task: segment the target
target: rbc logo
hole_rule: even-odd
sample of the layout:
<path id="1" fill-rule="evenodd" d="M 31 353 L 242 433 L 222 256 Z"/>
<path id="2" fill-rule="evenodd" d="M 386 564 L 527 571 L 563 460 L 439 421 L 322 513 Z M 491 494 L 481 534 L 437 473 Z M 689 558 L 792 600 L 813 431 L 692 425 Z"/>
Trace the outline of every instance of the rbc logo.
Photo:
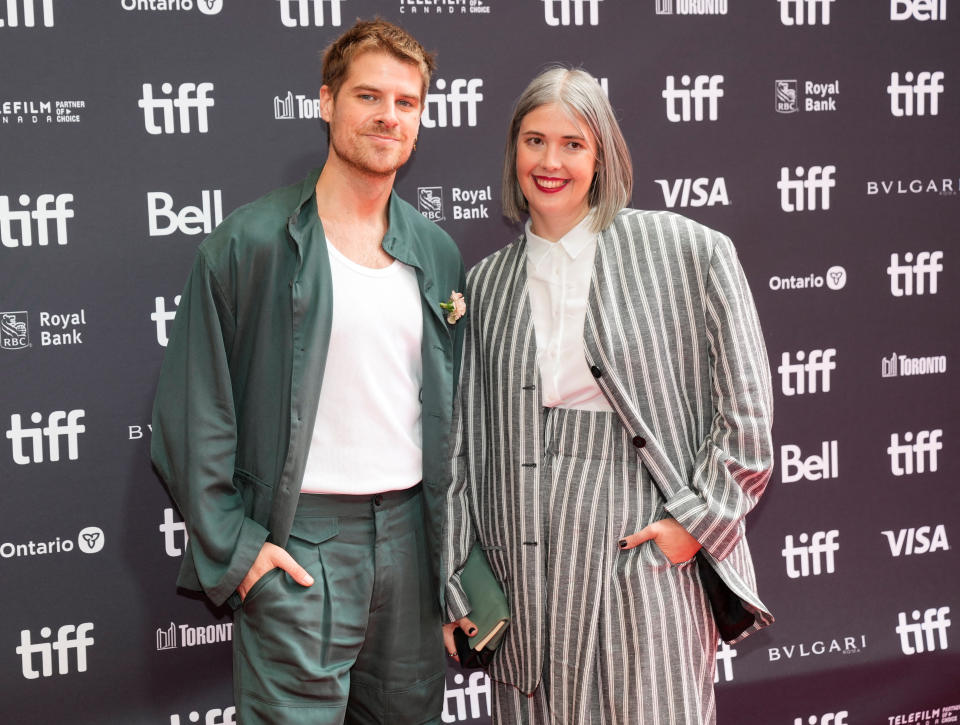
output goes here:
<path id="1" fill-rule="evenodd" d="M 479 91 L 483 84 L 482 79 L 475 78 L 471 79 L 455 79 L 450 83 L 450 93 L 427 93 L 421 123 L 425 128 L 448 127 L 448 105 L 449 107 L 449 125 L 459 128 L 462 124 L 461 105 L 466 104 L 467 125 L 473 127 L 477 125 L 477 106 L 485 98 Z M 435 86 L 438 91 L 444 91 L 447 87 L 447 81 L 443 79 L 436 79 Z"/>
<path id="2" fill-rule="evenodd" d="M 911 475 L 915 473 L 934 472 L 938 471 L 938 452 L 944 448 L 941 439 L 943 429 L 936 429 L 931 431 L 923 430 L 916 433 L 908 432 L 903 434 L 904 443 L 900 443 L 900 435 L 894 432 L 890 437 L 890 444 L 887 450 L 890 457 L 890 466 L 892 474 L 896 476 Z"/>
<path id="3" fill-rule="evenodd" d="M 324 4 L 330 9 L 330 25 L 337 27 L 341 25 L 341 4 L 346 0 L 279 0 L 281 13 L 281 21 L 284 26 L 289 28 L 300 27 L 307 27 L 311 25 L 310 8 L 313 7 L 313 15 L 312 24 L 316 27 L 323 27 L 326 23 Z M 297 17 L 292 16 L 292 7 L 297 7 Z"/>
<path id="4" fill-rule="evenodd" d="M 37 246 L 46 246 L 50 243 L 49 223 L 54 220 L 56 241 L 59 246 L 68 244 L 67 220 L 75 217 L 74 211 L 68 207 L 74 200 L 73 194 L 41 194 L 36 197 L 35 208 L 31 208 L 30 195 L 22 194 L 17 198 L 21 209 L 15 210 L 11 209 L 9 196 L 0 195 L 0 241 L 6 248 L 28 247 L 33 245 L 35 238 Z M 18 236 L 14 236 L 14 224 L 18 225 Z M 36 221 L 34 238 L 34 226 L 31 221 Z"/>
<path id="5" fill-rule="evenodd" d="M 835 572 L 835 559 L 834 554 L 839 550 L 838 530 L 813 532 L 812 537 L 805 533 L 798 535 L 798 545 L 794 544 L 793 536 L 788 534 L 785 538 L 785 545 L 782 551 L 782 555 L 786 561 L 786 570 L 788 577 L 793 578 L 812 576 Z"/>
<path id="6" fill-rule="evenodd" d="M 939 97 L 944 91 L 943 81 L 945 76 L 944 72 L 940 71 L 931 72 L 925 71 L 916 74 L 908 71 L 903 76 L 904 84 L 900 83 L 900 74 L 896 72 L 891 73 L 890 82 L 886 90 L 890 96 L 890 110 L 892 115 L 896 117 L 910 116 L 939 115 Z"/>
<path id="7" fill-rule="evenodd" d="M 943 251 L 922 251 L 917 254 L 914 263 L 914 254 L 908 252 L 903 255 L 905 264 L 900 264 L 899 255 L 895 253 L 891 254 L 890 263 L 887 269 L 890 280 L 890 286 L 891 294 L 896 297 L 928 294 L 938 294 L 938 274 L 944 270 L 941 262 L 943 255 Z"/>
<path id="8" fill-rule="evenodd" d="M 923 613 L 921 622 L 921 612 L 915 609 L 911 614 L 911 622 L 907 623 L 907 617 L 905 612 L 898 613 L 898 625 L 895 630 L 900 637 L 900 643 L 903 654 L 908 655 L 947 649 L 948 645 L 947 630 L 952 623 L 947 617 L 951 611 L 949 606 L 935 608 L 928 608 Z"/>
<path id="9" fill-rule="evenodd" d="M 830 8 L 834 0 L 778 0 L 780 7 L 780 15 L 781 23 L 786 26 L 801 25 L 814 25 L 818 23 L 818 15 L 820 24 L 830 25 Z"/>
<path id="10" fill-rule="evenodd" d="M 27 465 L 31 463 L 40 463 L 44 461 L 43 436 L 47 438 L 50 463 L 60 461 L 60 437 L 67 438 L 67 455 L 69 460 L 78 460 L 78 436 L 85 431 L 85 426 L 79 422 L 86 415 L 83 409 L 69 411 L 55 410 L 50 413 L 45 427 L 39 426 L 43 421 L 43 415 L 39 412 L 32 413 L 29 420 L 38 427 L 23 428 L 20 414 L 12 414 L 10 418 L 11 427 L 5 434 L 11 442 L 13 461 L 19 465 Z M 30 456 L 24 453 L 24 440 L 30 441 Z"/>
<path id="11" fill-rule="evenodd" d="M 548 25 L 553 27 L 560 26 L 569 26 L 571 22 L 571 6 L 573 6 L 573 24 L 577 26 L 584 26 L 584 6 L 589 6 L 589 25 L 594 26 L 598 25 L 598 9 L 600 0 L 543 0 L 544 4 L 545 20 Z M 560 8 L 560 17 L 555 16 L 555 8 L 558 4 Z"/>
<path id="12" fill-rule="evenodd" d="M 777 369 L 781 376 L 781 391 L 786 396 L 801 395 L 805 394 L 830 391 L 830 374 L 837 366 L 835 361 L 836 349 L 832 348 L 825 350 L 815 349 L 807 353 L 799 350 L 796 354 L 796 362 L 791 362 L 791 356 L 789 352 L 782 353 L 781 364 Z"/>
<path id="13" fill-rule="evenodd" d="M 155 298 L 155 311 L 150 315 L 150 319 L 156 323 L 156 331 L 157 341 L 162 347 L 166 347 L 169 341 L 167 331 L 167 324 L 175 318 L 176 310 L 167 311 L 164 297 L 159 296 Z M 174 298 L 174 307 L 176 308 L 179 304 L 182 296 L 177 294 Z"/>
<path id="14" fill-rule="evenodd" d="M 40 677 L 49 677 L 53 675 L 53 650 L 57 651 L 57 675 L 64 675 L 70 672 L 69 650 L 76 650 L 76 672 L 83 672 L 87 671 L 87 648 L 94 644 L 94 639 L 88 635 L 94 628 L 92 621 L 78 625 L 62 625 L 57 632 L 57 639 L 53 642 L 43 641 L 33 644 L 30 630 L 21 630 L 21 643 L 15 650 L 21 656 L 22 674 L 25 679 L 36 679 Z M 51 627 L 43 627 L 40 631 L 41 639 L 48 639 L 52 633 Z M 34 655 L 40 654 L 40 671 L 36 670 Z"/>
<path id="15" fill-rule="evenodd" d="M 191 109 L 196 109 L 197 125 L 197 132 L 208 133 L 207 110 L 215 105 L 215 100 L 207 94 L 214 90 L 214 84 L 209 82 L 194 83 L 188 82 L 178 85 L 176 98 L 154 98 L 152 84 L 146 83 L 142 84 L 143 94 L 137 105 L 144 110 L 145 130 L 152 135 L 169 134 L 178 133 L 176 119 L 179 119 L 179 134 L 191 134 Z M 173 84 L 166 82 L 160 85 L 161 93 L 169 96 L 173 91 Z M 157 110 L 162 120 L 162 126 L 157 123 Z M 173 113 L 176 107 L 178 114 Z"/>
<path id="16" fill-rule="evenodd" d="M 680 77 L 681 88 L 675 88 L 675 77 L 671 75 L 666 77 L 666 86 L 661 95 L 666 101 L 666 118 L 671 122 L 704 121 L 704 106 L 707 105 L 707 116 L 710 121 L 717 121 L 719 99 L 725 95 L 721 85 L 724 81 L 724 75 L 698 75 L 692 81 L 693 85 L 691 89 L 691 77 L 686 74 Z"/>
<path id="17" fill-rule="evenodd" d="M 848 711 L 841 711 L 836 713 L 826 713 L 822 715 L 811 715 L 806 718 L 798 717 L 794 719 L 794 725 L 848 725 L 847 721 Z"/>
<path id="18" fill-rule="evenodd" d="M 7 27 L 19 27 L 21 18 L 24 27 L 35 27 L 37 18 L 37 0 L 7 0 L 6 5 L 7 10 L 6 19 L 0 18 L 0 28 Z M 40 5 L 44 27 L 54 27 L 53 0 L 40 0 Z M 20 10 L 22 5 L 22 17 Z"/>
<path id="19" fill-rule="evenodd" d="M 939 21 L 946 20 L 947 14 L 947 0 L 891 0 L 890 17 L 891 21 L 902 21 L 912 19 L 923 22 L 930 20 Z"/>
<path id="20" fill-rule="evenodd" d="M 790 179 L 790 168 L 781 166 L 781 174 L 777 186 L 781 193 L 780 198 L 781 209 L 785 212 L 790 213 L 797 211 L 814 211 L 818 209 L 818 189 L 819 193 L 819 208 L 827 211 L 830 207 L 830 189 L 836 186 L 835 176 L 836 170 L 836 165 L 812 166 L 807 170 L 799 166 L 795 168 L 796 179 Z"/>
<path id="21" fill-rule="evenodd" d="M 435 222 L 445 220 L 443 205 L 443 191 L 442 187 L 418 187 L 417 199 L 418 201 L 418 209 L 422 215 Z"/>

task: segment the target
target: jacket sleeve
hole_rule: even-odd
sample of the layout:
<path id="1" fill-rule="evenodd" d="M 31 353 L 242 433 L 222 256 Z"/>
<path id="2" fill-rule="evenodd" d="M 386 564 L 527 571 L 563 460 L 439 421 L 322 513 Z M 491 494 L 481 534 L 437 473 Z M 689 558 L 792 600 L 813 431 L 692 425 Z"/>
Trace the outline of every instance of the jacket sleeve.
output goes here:
<path id="1" fill-rule="evenodd" d="M 726 236 L 718 235 L 707 272 L 704 311 L 710 356 L 711 394 L 714 412 L 711 426 L 696 455 L 691 481 L 664 504 L 673 517 L 696 538 L 709 553 L 719 559 L 726 558 L 743 536 L 743 519 L 763 493 L 773 468 L 772 424 L 773 402 L 766 349 L 752 296 L 732 244 Z"/>
<path id="2" fill-rule="evenodd" d="M 235 330 L 235 315 L 201 248 L 182 295 L 161 370 L 153 412 L 151 458 L 185 520 L 189 542 L 185 556 L 191 557 L 200 584 L 213 603 L 220 606 L 234 591 L 251 566 L 269 532 L 246 515 L 242 497 L 233 480 L 237 437 L 233 392 L 228 359 Z"/>

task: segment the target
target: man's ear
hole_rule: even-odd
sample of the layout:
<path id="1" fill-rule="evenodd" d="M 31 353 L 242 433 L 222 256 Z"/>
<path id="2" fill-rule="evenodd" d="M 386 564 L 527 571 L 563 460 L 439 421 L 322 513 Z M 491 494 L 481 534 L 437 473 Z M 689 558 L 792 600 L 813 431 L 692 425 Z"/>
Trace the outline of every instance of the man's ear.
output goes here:
<path id="1" fill-rule="evenodd" d="M 319 90 L 319 95 L 321 114 L 322 118 L 329 123 L 332 114 L 334 99 L 330 89 L 325 83 Z"/>

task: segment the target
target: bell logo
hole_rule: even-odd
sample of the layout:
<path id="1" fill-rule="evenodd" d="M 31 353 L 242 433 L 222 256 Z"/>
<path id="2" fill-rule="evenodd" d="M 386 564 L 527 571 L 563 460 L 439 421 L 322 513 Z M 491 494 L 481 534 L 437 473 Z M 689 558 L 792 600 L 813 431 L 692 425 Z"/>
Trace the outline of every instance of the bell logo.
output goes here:
<path id="1" fill-rule="evenodd" d="M 280 5 L 281 21 L 284 26 L 289 28 L 314 26 L 315 27 L 324 27 L 327 23 L 325 8 L 329 9 L 329 25 L 336 27 L 341 26 L 341 4 L 346 0 L 278 0 Z M 296 8 L 296 18 L 294 14 L 294 8 Z"/>
<path id="2" fill-rule="evenodd" d="M 781 375 L 781 391 L 786 396 L 809 394 L 830 391 L 830 384 L 831 372 L 836 369 L 837 365 L 835 361 L 836 349 L 831 348 L 826 350 L 816 349 L 809 352 L 801 351 L 796 352 L 795 357 L 796 362 L 792 362 L 790 352 L 782 353 L 781 363 L 777 370 Z"/>
<path id="3" fill-rule="evenodd" d="M 462 107 L 466 105 L 466 118 L 468 126 L 473 127 L 477 125 L 477 105 L 485 99 L 479 90 L 483 85 L 483 79 L 475 78 L 471 79 L 454 79 L 450 84 L 450 93 L 427 93 L 420 123 L 427 128 L 454 126 L 459 128 L 462 124 Z M 447 81 L 443 79 L 436 79 L 435 86 L 438 91 L 444 91 L 447 87 Z"/>
<path id="4" fill-rule="evenodd" d="M 785 483 L 791 483 L 804 479 L 810 481 L 838 478 L 838 441 L 822 441 L 820 455 L 812 455 L 804 459 L 800 447 L 795 445 L 787 445 L 781 446 L 781 480 Z"/>
<path id="5" fill-rule="evenodd" d="M 786 26 L 803 25 L 814 25 L 818 23 L 825 25 L 830 25 L 830 12 L 831 4 L 836 0 L 778 0 L 780 7 L 780 19 L 782 24 Z"/>
<path id="6" fill-rule="evenodd" d="M 37 10 L 39 9 L 42 15 L 42 22 L 44 27 L 54 27 L 53 0 L 10 0 L 6 0 L 6 18 L 0 18 L 0 28 L 7 27 L 17 27 L 21 24 L 25 27 L 36 27 L 37 18 Z"/>
<path id="7" fill-rule="evenodd" d="M 0 194 L 0 242 L 6 248 L 28 247 L 33 245 L 35 240 L 37 246 L 48 246 L 51 240 L 50 229 L 50 221 L 54 222 L 55 238 L 57 246 L 68 244 L 67 220 L 75 217 L 74 211 L 68 207 L 74 200 L 73 194 L 38 194 L 33 204 L 29 195 L 21 194 L 18 198 L 19 209 L 12 209 L 10 197 Z"/>
<path id="8" fill-rule="evenodd" d="M 57 652 L 57 675 L 67 675 L 70 671 L 70 651 L 75 649 L 76 672 L 83 672 L 87 671 L 87 648 L 94 644 L 94 639 L 88 635 L 94 628 L 94 623 L 89 622 L 78 625 L 64 625 L 58 628 L 56 640 L 33 643 L 30 630 L 21 630 L 21 644 L 15 650 L 21 657 L 22 674 L 25 679 L 36 679 L 40 677 L 49 677 L 53 675 L 53 651 Z M 52 631 L 50 627 L 43 627 L 40 631 L 41 639 L 46 640 L 51 637 Z M 40 670 L 35 669 L 35 655 L 40 655 Z"/>
<path id="9" fill-rule="evenodd" d="M 585 16 L 584 12 L 585 6 L 589 9 L 589 25 L 594 26 L 598 25 L 599 0 L 543 0 L 544 6 L 545 20 L 548 25 L 553 27 L 560 26 L 568 26 L 572 23 L 577 26 L 582 26 L 585 22 Z M 556 14 L 556 7 L 559 6 L 560 14 L 558 18 Z M 573 15 L 571 21 L 571 6 L 573 10 Z"/>
<path id="10" fill-rule="evenodd" d="M 836 713 L 826 713 L 822 715 L 811 715 L 807 717 L 795 717 L 793 725 L 849 725 L 846 719 L 848 715 L 848 711 L 841 711 Z"/>
<path id="11" fill-rule="evenodd" d="M 671 122 L 704 121 L 705 106 L 708 120 L 717 121 L 719 100 L 725 94 L 720 86 L 724 81 L 724 75 L 699 75 L 691 80 L 691 76 L 685 74 L 680 77 L 680 88 L 675 87 L 675 76 L 666 76 L 666 86 L 661 94 L 666 102 L 666 117 Z"/>
<path id="12" fill-rule="evenodd" d="M 215 100 L 207 94 L 214 90 L 214 84 L 209 82 L 194 83 L 189 82 L 178 85 L 176 97 L 154 98 L 152 84 L 146 83 L 142 84 L 143 94 L 137 105 L 144 111 L 144 122 L 146 131 L 152 135 L 181 133 L 188 134 L 192 132 L 191 117 L 191 109 L 196 109 L 197 129 L 199 133 L 208 133 L 208 109 L 215 105 Z M 173 84 L 166 82 L 161 84 L 160 92 L 169 97 L 174 91 Z M 179 120 L 179 132 L 177 128 L 177 120 Z M 158 110 L 160 122 L 158 123 Z"/>
<path id="13" fill-rule="evenodd" d="M 55 410 L 49 414 L 46 426 L 41 426 L 44 416 L 39 412 L 33 412 L 29 420 L 38 427 L 22 427 L 21 414 L 11 414 L 10 419 L 11 426 L 5 435 L 11 442 L 13 461 L 19 465 L 44 462 L 44 452 L 43 437 L 47 438 L 48 461 L 59 462 L 61 454 L 60 441 L 61 437 L 67 438 L 67 460 L 78 460 L 78 436 L 86 431 L 85 426 L 79 422 L 86 415 L 83 409 L 69 411 Z M 25 451 L 25 441 L 29 441 L 29 456 Z"/>
<path id="14" fill-rule="evenodd" d="M 947 630 L 952 623 L 947 617 L 950 613 L 950 606 L 944 606 L 937 608 L 928 608 L 922 613 L 918 610 L 913 610 L 910 623 L 907 622 L 907 616 L 905 612 L 898 613 L 898 625 L 895 630 L 900 637 L 900 643 L 903 654 L 910 655 L 948 649 Z"/>
<path id="15" fill-rule="evenodd" d="M 936 21 L 947 20 L 947 0 L 891 0 L 890 9 L 890 21 L 902 21 L 911 19 L 923 22 L 931 20 Z"/>
<path id="16" fill-rule="evenodd" d="M 835 174 L 837 169 L 835 165 L 822 166 L 816 165 L 806 169 L 798 165 L 795 169 L 796 179 L 791 179 L 789 167 L 781 167 L 781 174 L 777 186 L 781 193 L 781 209 L 785 212 L 790 213 L 798 211 L 814 211 L 818 209 L 826 210 L 830 209 L 830 189 L 836 186 Z"/>
<path id="17" fill-rule="evenodd" d="M 201 191 L 201 206 L 186 206 L 178 212 L 173 211 L 173 199 L 171 195 L 163 192 L 147 192 L 147 202 L 149 235 L 153 237 L 170 235 L 179 232 L 186 235 L 209 234 L 223 219 L 221 190 L 212 191 L 206 190 Z"/>
<path id="18" fill-rule="evenodd" d="M 890 278 L 890 290 L 892 295 L 896 297 L 928 294 L 938 294 L 938 274 L 943 271 L 942 259 L 944 255 L 942 251 L 922 251 L 916 254 L 916 259 L 914 263 L 914 254 L 909 252 L 903 255 L 904 264 L 900 264 L 900 255 L 892 252 L 887 272 Z"/>
<path id="19" fill-rule="evenodd" d="M 838 529 L 828 531 L 818 531 L 810 535 L 802 533 L 797 537 L 798 544 L 794 545 L 794 539 L 792 535 L 786 535 L 782 555 L 786 561 L 786 569 L 788 577 L 793 578 L 812 576 L 835 572 L 835 553 L 839 550 Z"/>
<path id="20" fill-rule="evenodd" d="M 900 82 L 900 74 L 892 71 L 887 91 L 890 97 L 890 110 L 892 115 L 896 117 L 910 116 L 939 115 L 939 97 L 944 91 L 943 81 L 945 76 L 944 72 L 940 71 L 931 72 L 925 71 L 915 74 L 909 71 L 903 75 L 903 83 Z"/>
<path id="21" fill-rule="evenodd" d="M 666 179 L 656 179 L 655 182 L 660 186 L 663 193 L 665 205 L 669 208 L 682 207 L 697 207 L 721 205 L 728 206 L 730 202 L 725 183 L 724 177 L 718 177 L 712 181 L 704 176 L 694 179 L 687 178 L 670 181 Z"/>
<path id="22" fill-rule="evenodd" d="M 938 468 L 938 452 L 943 449 L 942 439 L 943 429 L 936 429 L 931 431 L 922 430 L 915 433 L 907 432 L 903 434 L 903 443 L 900 442 L 900 435 L 896 433 L 890 435 L 890 444 L 887 449 L 890 459 L 890 469 L 892 474 L 896 476 L 911 475 L 915 473 L 936 472 Z"/>
<path id="23" fill-rule="evenodd" d="M 914 528 L 901 529 L 897 532 L 888 530 L 880 532 L 887 538 L 892 557 L 898 557 L 905 555 L 923 554 L 941 550 L 945 551 L 950 549 L 944 524 L 933 527 L 925 526 Z"/>
<path id="24" fill-rule="evenodd" d="M 165 298 L 161 296 L 155 297 L 155 310 L 150 314 L 150 319 L 154 321 L 156 325 L 156 335 L 158 344 L 163 347 L 166 347 L 169 341 L 167 327 L 169 322 L 175 319 L 176 312 L 176 308 L 179 304 L 181 299 L 181 295 L 176 295 L 173 300 L 174 304 L 174 309 L 168 311 L 166 307 Z"/>

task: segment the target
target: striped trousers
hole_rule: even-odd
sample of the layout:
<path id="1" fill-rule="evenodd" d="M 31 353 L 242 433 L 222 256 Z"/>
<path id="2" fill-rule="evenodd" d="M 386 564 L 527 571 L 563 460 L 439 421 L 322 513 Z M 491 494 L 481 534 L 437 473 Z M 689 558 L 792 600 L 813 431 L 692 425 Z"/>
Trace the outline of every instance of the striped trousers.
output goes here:
<path id="1" fill-rule="evenodd" d="M 648 472 L 639 462 L 630 439 L 613 413 L 551 408 L 546 413 L 542 482 L 541 555 L 545 557 L 547 649 L 541 683 L 530 697 L 509 685 L 494 682 L 493 725 L 698 725 L 715 723 L 714 674 L 718 636 L 706 596 L 700 585 L 696 560 L 673 565 L 652 541 L 625 552 L 618 549 L 618 540 L 665 516 L 662 498 Z"/>

